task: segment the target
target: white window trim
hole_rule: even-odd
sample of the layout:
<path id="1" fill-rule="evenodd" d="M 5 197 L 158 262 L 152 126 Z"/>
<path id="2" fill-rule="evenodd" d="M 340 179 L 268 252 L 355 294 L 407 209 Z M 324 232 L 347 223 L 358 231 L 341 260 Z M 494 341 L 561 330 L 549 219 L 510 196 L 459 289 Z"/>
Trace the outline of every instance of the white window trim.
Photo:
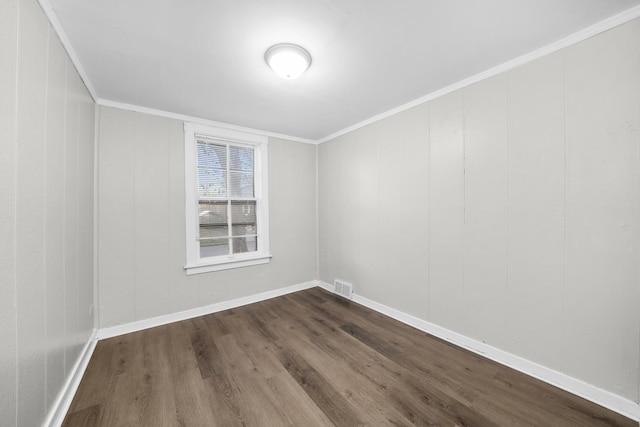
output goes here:
<path id="1" fill-rule="evenodd" d="M 187 275 L 216 271 L 269 263 L 271 257 L 269 249 L 268 162 L 267 146 L 269 139 L 265 136 L 228 129 L 184 122 L 185 144 L 185 190 L 186 212 L 186 263 L 185 270 Z M 196 135 L 204 135 L 224 141 L 255 147 L 255 196 L 261 206 L 256 213 L 256 218 L 259 234 L 258 251 L 231 255 L 219 259 L 200 258 L 197 238 L 199 222 L 198 215 L 197 174 L 197 148 Z"/>

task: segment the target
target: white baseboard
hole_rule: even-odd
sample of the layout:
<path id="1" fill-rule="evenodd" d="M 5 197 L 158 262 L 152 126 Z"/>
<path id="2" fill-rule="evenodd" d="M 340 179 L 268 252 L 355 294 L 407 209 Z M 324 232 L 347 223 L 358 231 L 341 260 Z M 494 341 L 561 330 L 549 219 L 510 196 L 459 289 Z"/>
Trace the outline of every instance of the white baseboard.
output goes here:
<path id="1" fill-rule="evenodd" d="M 42 426 L 57 427 L 61 426 L 78 388 L 81 380 L 88 365 L 97 343 L 97 330 L 94 329 L 92 333 L 77 359 L 66 381 L 53 404 Z"/>
<path id="2" fill-rule="evenodd" d="M 533 377 L 619 413 L 636 421 L 640 421 L 640 405 L 615 394 L 592 385 L 570 376 L 525 359 L 437 325 L 379 303 L 354 293 L 353 301 L 385 315 L 463 348 Z M 318 286 L 334 293 L 333 285 L 319 281 Z"/>
<path id="3" fill-rule="evenodd" d="M 320 287 L 330 292 L 335 293 L 335 291 L 334 286 L 330 284 L 323 281 L 318 281 L 318 287 Z"/>
<path id="4" fill-rule="evenodd" d="M 314 280 L 258 294 L 213 304 L 202 307 L 142 320 L 120 325 L 105 328 L 101 328 L 98 332 L 98 339 L 105 339 L 175 322 L 184 320 L 246 305 L 254 303 L 317 286 L 318 282 Z"/>

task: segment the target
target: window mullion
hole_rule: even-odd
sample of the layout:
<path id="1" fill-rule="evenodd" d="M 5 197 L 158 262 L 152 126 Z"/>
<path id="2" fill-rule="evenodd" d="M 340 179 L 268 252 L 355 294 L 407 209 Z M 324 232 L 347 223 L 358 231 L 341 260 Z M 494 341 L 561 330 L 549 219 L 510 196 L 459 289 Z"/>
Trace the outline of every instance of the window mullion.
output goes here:
<path id="1" fill-rule="evenodd" d="M 198 160 L 198 141 L 194 137 L 195 158 L 196 178 L 194 184 L 195 191 L 194 210 L 194 215 L 195 219 L 194 222 L 195 234 L 197 239 L 198 247 L 197 246 L 198 259 L 200 256 L 200 225 L 199 215 L 200 195 L 199 190 L 198 179 L 200 167 Z"/>
<path id="2" fill-rule="evenodd" d="M 255 201 L 255 214 L 256 218 L 255 222 L 256 224 L 255 229 L 256 237 L 256 250 L 260 250 L 262 244 L 261 240 L 262 228 L 262 224 L 259 195 L 260 197 L 260 188 L 261 182 L 258 182 L 258 165 L 260 160 L 258 155 L 258 151 L 254 146 L 253 151 L 253 156 L 254 160 L 253 165 L 253 183 L 254 181 L 253 192 L 254 190 L 253 198 Z"/>
<path id="3" fill-rule="evenodd" d="M 232 230 L 232 216 L 231 201 L 230 170 L 230 145 L 226 143 L 226 170 L 227 202 L 227 209 L 228 231 L 229 255 L 233 254 L 233 241 L 231 237 L 233 235 Z"/>

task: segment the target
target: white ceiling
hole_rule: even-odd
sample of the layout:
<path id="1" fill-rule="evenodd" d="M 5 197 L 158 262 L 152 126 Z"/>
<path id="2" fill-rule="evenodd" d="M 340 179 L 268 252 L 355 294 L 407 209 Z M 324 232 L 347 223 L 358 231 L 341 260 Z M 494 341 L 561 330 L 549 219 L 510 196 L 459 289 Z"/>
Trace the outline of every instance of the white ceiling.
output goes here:
<path id="1" fill-rule="evenodd" d="M 48 0 L 99 102 L 117 102 L 313 140 L 317 140 L 549 44 L 640 4 L 639 0 L 180 0 Z M 296 43 L 306 48 L 314 58 L 311 68 L 297 80 L 281 80 L 264 63 L 264 53 L 271 45 L 283 42 Z"/>

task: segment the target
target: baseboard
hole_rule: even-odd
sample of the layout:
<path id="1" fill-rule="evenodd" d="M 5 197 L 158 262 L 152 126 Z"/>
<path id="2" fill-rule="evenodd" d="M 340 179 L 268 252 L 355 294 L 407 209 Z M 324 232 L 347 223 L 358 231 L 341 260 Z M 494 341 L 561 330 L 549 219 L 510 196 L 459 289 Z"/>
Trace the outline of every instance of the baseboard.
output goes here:
<path id="1" fill-rule="evenodd" d="M 105 328 L 101 328 L 98 332 L 97 339 L 105 339 L 167 324 L 213 313 L 246 305 L 262 301 L 317 286 L 318 282 L 315 280 L 249 296 L 213 304 L 197 308 L 124 324 Z"/>
<path id="2" fill-rule="evenodd" d="M 335 290 L 333 285 L 330 284 L 323 281 L 318 281 L 318 285 L 317 286 L 322 288 L 330 292 L 334 293 Z"/>
<path id="3" fill-rule="evenodd" d="M 556 371 L 494 347 L 392 308 L 354 293 L 353 301 L 446 341 L 538 379 L 621 414 L 634 420 L 640 421 L 640 406 L 634 402 L 565 374 Z M 319 281 L 318 286 L 333 293 L 333 286 L 325 282 Z"/>
<path id="4" fill-rule="evenodd" d="M 85 345 L 75 363 L 67 379 L 52 406 L 43 425 L 47 427 L 57 427 L 61 426 L 78 388 L 81 380 L 88 365 L 97 343 L 97 330 L 94 329 L 88 341 Z"/>

